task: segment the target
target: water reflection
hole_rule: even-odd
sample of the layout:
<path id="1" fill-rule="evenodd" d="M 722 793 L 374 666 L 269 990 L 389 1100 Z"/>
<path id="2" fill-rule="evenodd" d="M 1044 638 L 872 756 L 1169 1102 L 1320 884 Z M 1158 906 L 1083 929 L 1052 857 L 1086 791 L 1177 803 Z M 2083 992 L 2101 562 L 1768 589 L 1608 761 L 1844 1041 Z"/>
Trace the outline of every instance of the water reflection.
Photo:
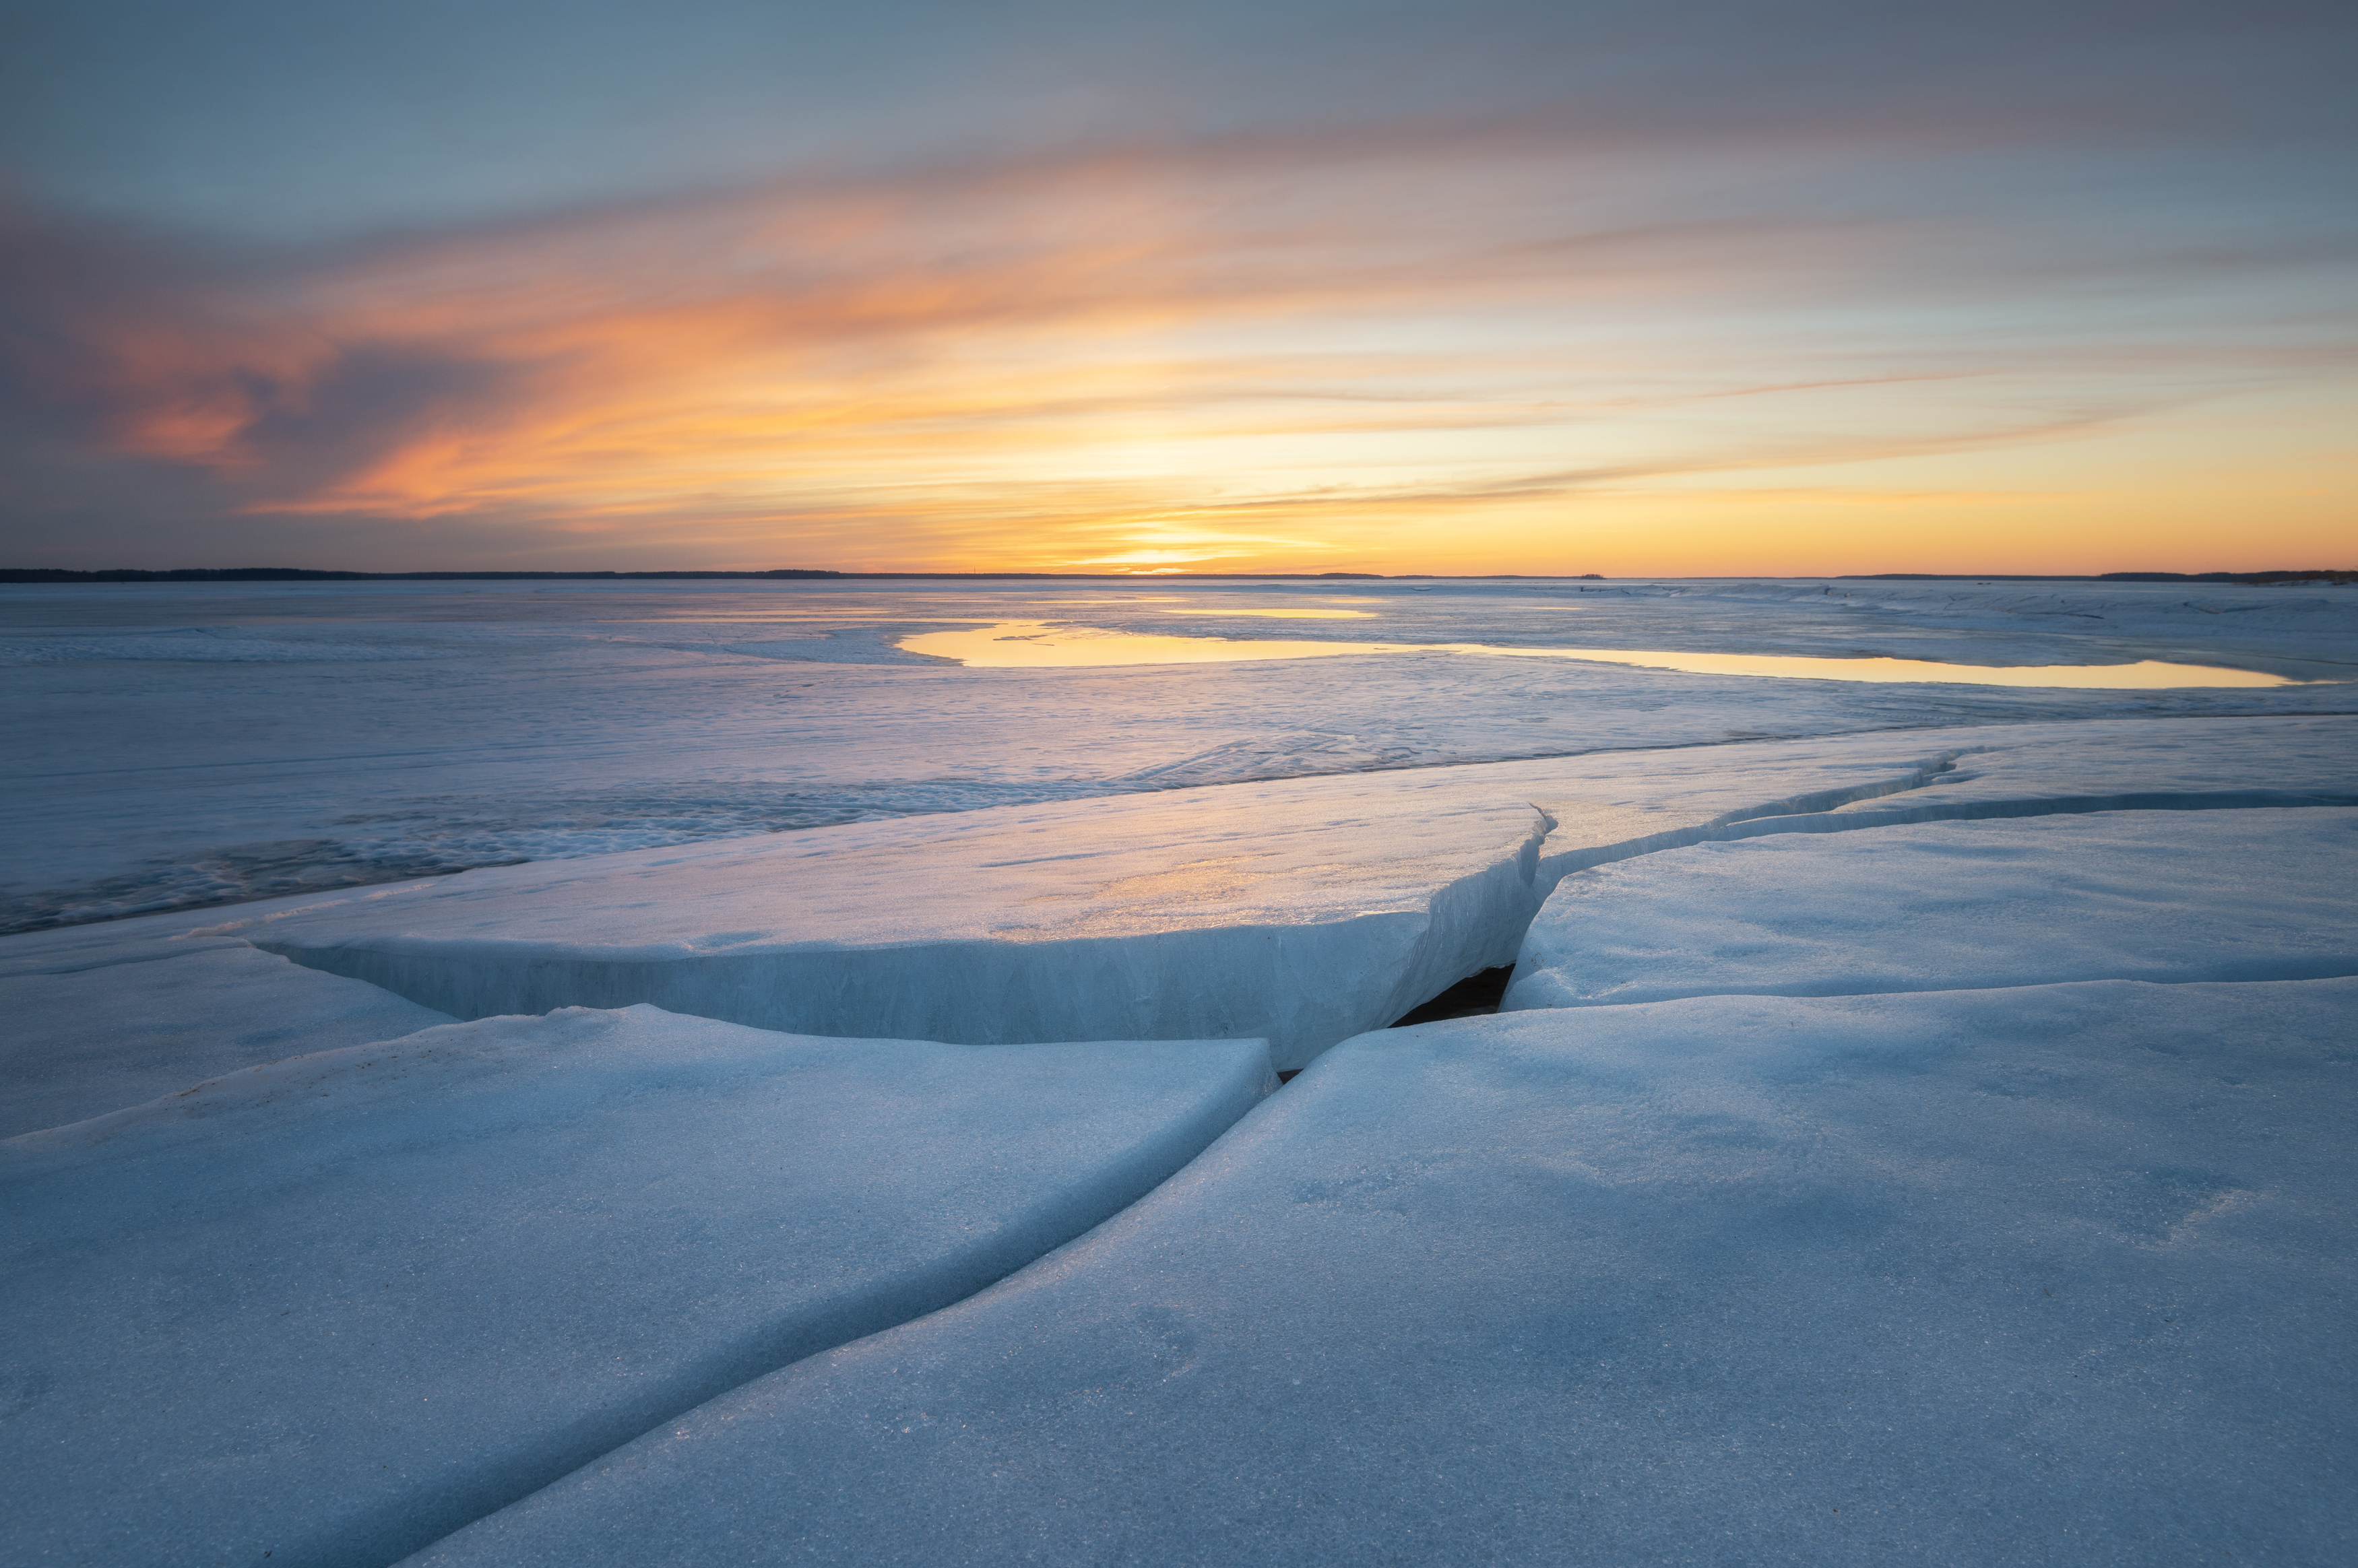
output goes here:
<path id="1" fill-rule="evenodd" d="M 1351 610 L 1307 608 L 1174 608 L 1165 613 L 1183 615 L 1274 619 L 1336 619 L 1370 618 L 1374 612 Z"/>
<path id="2" fill-rule="evenodd" d="M 1028 668 L 1225 662 L 1402 653 L 1436 653 L 1505 657 L 1544 657 L 1698 674 L 1884 683 L 1939 683 L 1999 687 L 2127 690 L 2186 687 L 2271 687 L 2302 683 L 2263 672 L 2152 661 L 2093 665 L 1990 666 L 1884 657 L 1842 658 L 1616 649 L 1512 647 L 1473 643 L 1422 644 L 1282 639 L 1232 639 L 1132 633 L 1039 621 L 1011 621 L 979 628 L 917 633 L 898 640 L 907 652 L 954 659 L 975 668 Z M 1349 611 L 1260 611 L 1263 613 L 1330 616 Z"/>
<path id="3" fill-rule="evenodd" d="M 899 646 L 909 652 L 957 660 L 972 667 L 1018 668 L 1230 662 L 1402 651 L 1404 645 L 1272 639 L 1240 639 L 1137 633 L 1038 621 L 1012 621 L 976 629 L 920 633 L 898 639 Z"/>
<path id="4" fill-rule="evenodd" d="M 2182 687 L 2270 687 L 2299 683 L 2290 678 L 2262 672 L 2146 660 L 2129 664 L 2085 665 L 1990 666 L 1894 658 L 1832 658 L 1790 655 L 1754 655 L 1618 650 L 1523 650 L 1493 647 L 1478 651 L 1505 655 L 1531 654 L 1687 673 L 1889 683 L 1935 683 L 2019 687 L 2062 687 L 2119 690 Z"/>

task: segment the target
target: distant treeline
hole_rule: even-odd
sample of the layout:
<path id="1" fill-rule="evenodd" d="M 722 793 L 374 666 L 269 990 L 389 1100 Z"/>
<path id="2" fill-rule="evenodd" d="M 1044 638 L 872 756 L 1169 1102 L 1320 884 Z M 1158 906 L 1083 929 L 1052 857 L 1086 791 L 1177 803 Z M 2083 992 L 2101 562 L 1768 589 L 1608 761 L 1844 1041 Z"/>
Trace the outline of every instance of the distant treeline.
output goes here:
<path id="1" fill-rule="evenodd" d="M 1350 572 L 1297 573 L 1179 573 L 1157 575 L 1024 572 L 851 572 L 789 568 L 755 571 L 430 571 L 382 573 L 276 568 L 154 569 L 0 568 L 0 583 L 362 581 L 717 580 L 835 579 L 845 580 L 1088 580 L 1092 581 L 1349 580 L 1472 581 L 1491 580 L 1606 580 L 1602 574 L 1484 574 L 1473 576 Z M 2358 568 L 2226 573 L 2115 572 L 2101 574 L 1952 574 L 1910 573 L 1845 574 L 1835 580 L 2021 582 L 2067 581 L 2288 583 L 2358 583 Z"/>
<path id="2" fill-rule="evenodd" d="M 2348 569 L 2280 570 L 2244 573 L 2115 572 L 2088 575 L 2039 574 L 1949 574 L 1907 573 L 1847 574 L 1835 580 L 1975 581 L 1979 582 L 2017 581 L 2224 582 L 2264 584 L 2306 582 L 2358 583 L 2358 568 Z"/>

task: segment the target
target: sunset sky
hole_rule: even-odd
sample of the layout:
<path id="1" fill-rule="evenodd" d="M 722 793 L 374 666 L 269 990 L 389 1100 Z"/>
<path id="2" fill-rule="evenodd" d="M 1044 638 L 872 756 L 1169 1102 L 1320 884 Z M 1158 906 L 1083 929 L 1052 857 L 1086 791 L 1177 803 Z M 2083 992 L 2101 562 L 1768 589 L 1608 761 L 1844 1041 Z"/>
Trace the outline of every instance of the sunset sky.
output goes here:
<path id="1" fill-rule="evenodd" d="M 2358 10 L 2345 4 L 1704 3 L 805 4 L 5 0 L 0 103 L 0 566 L 573 569 L 677 568 L 1672 574 L 2266 568 L 2358 564 Z"/>

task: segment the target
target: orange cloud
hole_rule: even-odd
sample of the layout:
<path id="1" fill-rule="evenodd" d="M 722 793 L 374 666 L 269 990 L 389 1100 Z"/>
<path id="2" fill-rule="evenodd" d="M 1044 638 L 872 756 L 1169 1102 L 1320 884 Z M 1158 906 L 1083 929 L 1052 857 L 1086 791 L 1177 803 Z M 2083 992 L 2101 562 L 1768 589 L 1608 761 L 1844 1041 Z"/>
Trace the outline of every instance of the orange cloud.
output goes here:
<path id="1" fill-rule="evenodd" d="M 20 356 L 50 395 L 88 407 L 94 438 L 115 451 L 208 471 L 252 514 L 518 521 L 597 543 L 661 545 L 670 563 L 1050 568 L 1367 565 L 1591 569 L 1610 531 L 1576 534 L 1606 496 L 1679 496 L 1722 485 L 1738 520 L 1768 471 L 1941 458 L 2087 437 L 2287 371 L 2281 344 L 2101 340 L 2049 343 L 1961 327 L 1956 278 L 1924 272 L 1952 237 L 1930 224 L 1758 214 L 1697 223 L 1611 157 L 1514 130 L 1223 144 L 833 183 L 789 183 L 259 262 L 226 256 L 168 276 L 81 282 L 63 252 L 37 278 L 54 328 Z M 1563 560 L 1528 560 L 1552 518 Z M 1746 168 L 1733 153 L 1708 178 L 1736 184 Z"/>

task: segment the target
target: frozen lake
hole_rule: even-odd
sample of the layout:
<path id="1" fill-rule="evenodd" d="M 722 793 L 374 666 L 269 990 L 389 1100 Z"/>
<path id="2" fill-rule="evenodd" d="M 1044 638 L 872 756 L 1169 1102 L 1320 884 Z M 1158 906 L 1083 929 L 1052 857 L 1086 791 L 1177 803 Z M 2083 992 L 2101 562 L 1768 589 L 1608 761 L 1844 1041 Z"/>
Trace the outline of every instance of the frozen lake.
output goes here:
<path id="1" fill-rule="evenodd" d="M 11 745 L 4 776 L 16 828 L 0 877 L 0 930 L 26 928 L 484 866 L 980 806 L 1311 774 L 1961 724 L 2119 716 L 2333 712 L 2358 706 L 2342 680 L 2358 672 L 2358 613 L 2346 589 L 2187 584 L 1526 581 L 1170 584 L 807 583 L 127 585 L 0 588 L 0 682 Z M 2133 679 L 2145 663 L 2229 671 L 2223 678 L 2299 685 L 2101 690 L 1757 677 L 1444 651 L 1466 644 L 1529 654 L 1563 648 L 1653 660 L 1664 650 L 1727 660 L 1901 660 L 1972 666 L 1994 681 L 2059 665 Z M 915 651 L 1013 622 L 1179 641 L 1207 654 L 1206 663 L 977 668 Z M 1234 662 L 1234 640 L 1425 649 Z"/>
<path id="2" fill-rule="evenodd" d="M 10 820 L 0 954 L 0 1561 L 352 1563 L 1541 1562 L 2346 1563 L 2358 1554 L 2353 1129 L 2358 1109 L 2358 589 L 2186 583 L 1141 581 L 145 585 L 0 589 Z M 1466 976 L 1513 969 L 1503 1013 L 1387 1027 Z"/>

